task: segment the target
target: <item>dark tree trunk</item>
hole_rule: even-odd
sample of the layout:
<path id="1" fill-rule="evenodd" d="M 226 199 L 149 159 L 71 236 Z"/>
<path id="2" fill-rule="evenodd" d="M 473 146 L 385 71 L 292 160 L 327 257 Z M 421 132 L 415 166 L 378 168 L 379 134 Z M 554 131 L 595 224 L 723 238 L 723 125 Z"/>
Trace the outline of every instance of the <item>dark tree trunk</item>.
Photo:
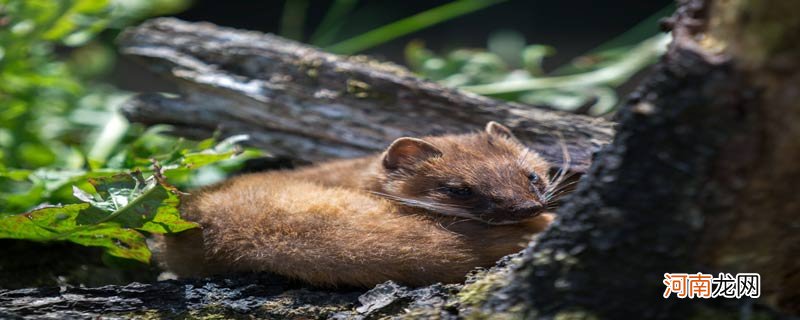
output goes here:
<path id="1" fill-rule="evenodd" d="M 733 5 L 725 1 L 684 1 L 676 14 L 666 25 L 672 27 L 674 39 L 668 52 L 643 86 L 633 95 L 619 116 L 620 123 L 614 141 L 600 152 L 578 189 L 559 211 L 560 220 L 526 251 L 524 260 L 498 298 L 483 306 L 485 310 L 501 311 L 522 310 L 529 316 L 557 317 L 568 314 L 618 320 L 629 317 L 676 319 L 725 314 L 729 317 L 751 313 L 754 300 L 695 300 L 664 299 L 664 273 L 761 273 L 762 297 L 757 301 L 796 315 L 800 312 L 800 200 L 796 193 L 800 176 L 800 88 L 800 20 L 788 12 L 800 12 L 799 2 L 767 1 L 740 1 Z"/>

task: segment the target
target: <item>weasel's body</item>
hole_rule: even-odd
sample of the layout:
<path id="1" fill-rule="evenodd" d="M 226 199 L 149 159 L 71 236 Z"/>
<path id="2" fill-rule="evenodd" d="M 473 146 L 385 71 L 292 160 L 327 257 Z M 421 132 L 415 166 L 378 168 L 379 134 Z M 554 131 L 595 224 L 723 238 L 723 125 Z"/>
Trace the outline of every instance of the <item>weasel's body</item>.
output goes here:
<path id="1" fill-rule="evenodd" d="M 472 268 L 492 265 L 500 257 L 520 250 L 529 236 L 545 229 L 552 219 L 550 214 L 541 214 L 546 206 L 548 179 L 537 179 L 547 176 L 548 164 L 519 144 L 505 127 L 492 127 L 486 133 L 418 139 L 400 138 L 383 154 L 360 159 L 338 161 L 298 170 L 270 172 L 239 176 L 217 185 L 199 191 L 186 198 L 182 207 L 184 218 L 198 222 L 203 228 L 167 237 L 160 260 L 180 276 L 200 276 L 218 273 L 244 271 L 266 271 L 300 279 L 313 284 L 370 286 L 388 280 L 414 285 L 460 281 Z"/>

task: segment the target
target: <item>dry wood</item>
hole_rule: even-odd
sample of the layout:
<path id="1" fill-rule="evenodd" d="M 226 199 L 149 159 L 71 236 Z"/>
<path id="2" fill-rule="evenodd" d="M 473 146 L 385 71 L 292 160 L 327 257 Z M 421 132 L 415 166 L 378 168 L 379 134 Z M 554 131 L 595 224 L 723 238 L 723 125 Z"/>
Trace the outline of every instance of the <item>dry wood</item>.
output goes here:
<path id="1" fill-rule="evenodd" d="M 122 53 L 145 60 L 145 66 L 175 82 L 179 88 L 179 97 L 169 97 L 159 94 L 142 94 L 131 100 L 123 110 L 130 120 L 150 125 L 172 124 L 177 134 L 194 137 L 206 136 L 218 128 L 226 135 L 245 133 L 252 135 L 252 144 L 275 154 L 313 161 L 330 158 L 358 156 L 382 150 L 395 138 L 477 130 L 491 120 L 499 121 L 513 128 L 516 135 L 555 163 L 561 163 L 562 154 L 556 132 L 562 135 L 574 161 L 573 170 L 582 171 L 589 165 L 592 152 L 609 141 L 613 132 L 612 123 L 605 120 L 551 111 L 520 104 L 503 102 L 448 88 L 418 78 L 401 67 L 387 63 L 380 63 L 361 56 L 343 57 L 326 53 L 312 47 L 271 35 L 225 28 L 205 23 L 190 23 L 167 18 L 153 20 L 125 32 L 119 41 Z"/>

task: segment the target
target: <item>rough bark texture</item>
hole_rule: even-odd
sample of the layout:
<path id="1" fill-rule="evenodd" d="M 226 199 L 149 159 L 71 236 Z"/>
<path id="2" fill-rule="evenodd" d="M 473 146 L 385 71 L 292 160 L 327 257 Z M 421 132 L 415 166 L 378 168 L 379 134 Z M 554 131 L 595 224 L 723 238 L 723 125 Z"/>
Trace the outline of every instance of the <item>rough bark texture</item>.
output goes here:
<path id="1" fill-rule="evenodd" d="M 497 266 L 488 270 L 476 271 L 469 275 L 465 284 L 435 285 L 418 288 L 404 287 L 390 281 L 379 285 L 369 291 L 345 288 L 333 289 L 312 288 L 288 281 L 280 277 L 264 274 L 246 274 L 217 278 L 159 282 L 150 284 L 134 283 L 125 286 L 111 285 L 93 288 L 82 288 L 73 286 L 8 290 L 0 290 L 0 319 L 125 319 L 132 318 L 143 319 L 196 319 L 375 319 L 392 317 L 456 319 L 471 315 L 469 309 L 459 310 L 460 306 L 483 300 L 487 289 L 496 285 L 498 279 L 506 278 L 513 255 L 500 260 Z"/>
<path id="2" fill-rule="evenodd" d="M 344 310 L 350 310 L 358 301 L 359 293 L 352 291 L 325 291 L 301 288 L 280 278 L 263 275 L 242 275 L 225 279 L 218 278 L 187 281 L 165 281 L 152 284 L 133 283 L 125 286 L 107 286 L 92 288 L 73 287 L 24 289 L 9 291 L 0 291 L 0 318 L 24 318 L 85 319 L 101 316 L 125 318 L 132 317 L 190 317 L 215 316 L 229 318 L 244 318 L 250 316 L 264 318 L 301 318 L 305 317 L 326 318 Z"/>
<path id="3" fill-rule="evenodd" d="M 800 198 L 796 197 L 800 168 L 796 162 L 800 152 L 800 103 L 797 17 L 786 16 L 800 9 L 797 2 L 767 1 L 756 6 L 757 1 L 685 1 L 668 25 L 673 27 L 674 42 L 657 68 L 620 114 L 618 132 L 613 142 L 601 151 L 571 199 L 559 212 L 560 220 L 526 251 L 521 268 L 514 273 L 508 287 L 482 307 L 485 311 L 521 313 L 529 317 L 557 318 L 569 315 L 593 318 L 620 319 L 632 314 L 640 318 L 745 317 L 753 314 L 754 303 L 766 304 L 790 314 L 800 314 L 800 224 L 796 223 Z M 702 273 L 732 272 L 759 272 L 762 280 L 762 297 L 757 300 L 683 300 L 662 298 L 664 273 L 669 272 Z M 758 42 L 743 50 L 735 50 L 740 33 L 719 31 L 727 37 L 712 38 L 711 28 L 726 28 L 717 19 L 728 19 L 728 26 L 750 30 L 740 25 L 770 25 L 771 29 L 762 29 L 758 36 L 790 45 L 772 46 Z"/>
<path id="4" fill-rule="evenodd" d="M 154 19 L 124 33 L 119 41 L 123 53 L 145 60 L 145 66 L 175 82 L 179 88 L 180 97 L 168 97 L 158 94 L 142 94 L 130 101 L 123 111 L 130 120 L 146 124 L 171 124 L 177 134 L 189 136 L 208 136 L 218 128 L 226 135 L 240 133 L 251 134 L 251 144 L 278 155 L 313 161 L 341 157 L 354 157 L 380 151 L 398 137 L 472 131 L 483 127 L 490 120 L 501 122 L 514 129 L 516 135 L 555 163 L 561 163 L 562 154 L 557 133 L 561 134 L 574 160 L 573 169 L 583 172 L 588 166 L 592 153 L 609 141 L 613 132 L 611 123 L 605 120 L 550 111 L 514 103 L 507 103 L 444 87 L 416 77 L 400 66 L 377 62 L 364 57 L 342 57 L 322 52 L 312 47 L 270 35 L 219 27 L 204 23 L 189 23 L 173 19 Z"/>

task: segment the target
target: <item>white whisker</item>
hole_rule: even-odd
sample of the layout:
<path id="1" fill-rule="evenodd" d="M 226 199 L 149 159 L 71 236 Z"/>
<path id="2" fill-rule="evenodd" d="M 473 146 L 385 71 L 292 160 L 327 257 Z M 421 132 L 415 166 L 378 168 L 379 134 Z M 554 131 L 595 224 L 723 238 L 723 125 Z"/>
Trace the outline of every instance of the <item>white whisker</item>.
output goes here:
<path id="1" fill-rule="evenodd" d="M 409 206 L 423 209 L 444 215 L 472 219 L 476 218 L 461 208 L 444 204 L 433 203 L 416 199 L 406 198 L 378 192 L 370 192 L 372 193 L 393 201 Z"/>
<path id="2" fill-rule="evenodd" d="M 554 181 L 549 185 L 545 193 L 549 193 L 554 188 L 559 185 L 563 182 L 571 164 L 571 157 L 565 143 L 562 134 L 556 130 L 556 135 L 558 136 L 559 144 L 562 150 L 562 165 L 559 169 L 557 173 L 554 177 L 556 177 Z"/>
<path id="3" fill-rule="evenodd" d="M 548 197 L 554 194 L 565 191 L 571 191 L 570 188 L 578 183 L 580 181 L 572 181 L 572 182 L 558 186 L 547 192 L 546 195 Z"/>

